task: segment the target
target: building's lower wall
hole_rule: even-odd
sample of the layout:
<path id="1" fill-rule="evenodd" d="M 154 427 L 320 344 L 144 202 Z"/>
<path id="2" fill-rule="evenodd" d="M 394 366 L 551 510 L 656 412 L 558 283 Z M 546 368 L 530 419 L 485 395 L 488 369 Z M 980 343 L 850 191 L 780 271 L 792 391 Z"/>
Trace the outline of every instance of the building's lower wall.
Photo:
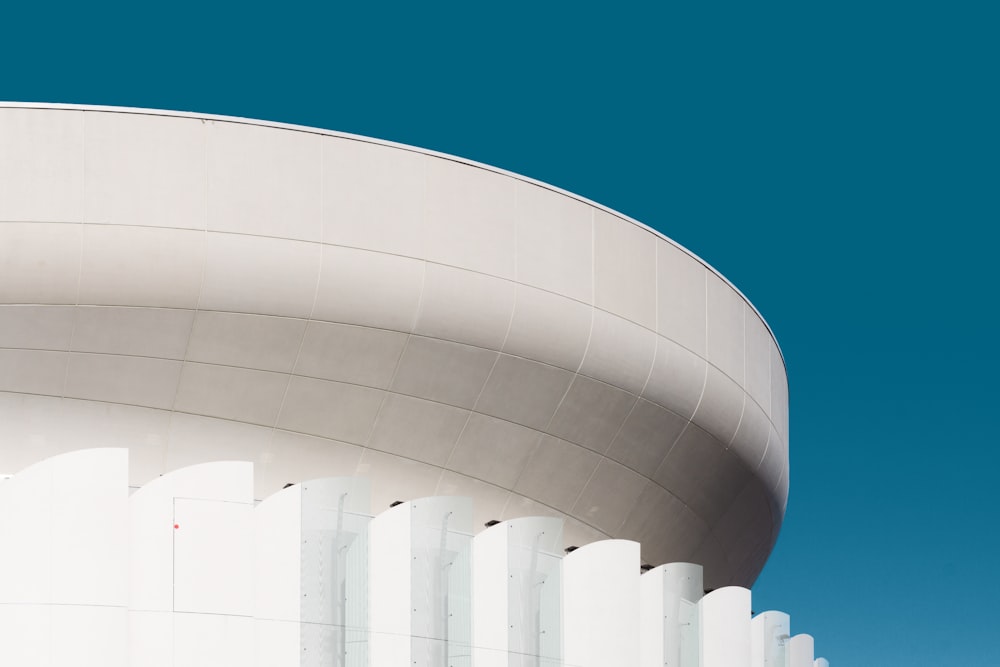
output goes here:
<path id="1" fill-rule="evenodd" d="M 371 519 L 365 480 L 333 477 L 290 486 L 261 502 L 253 501 L 253 464 L 240 462 L 207 463 L 165 474 L 129 495 L 127 449 L 96 449 L 56 456 L 0 482 L 0 663 L 22 667 L 74 665 L 81 667 L 285 667 L 610 667 L 771 667 L 814 667 L 813 640 L 807 635 L 790 636 L 788 615 L 769 611 L 752 618 L 749 590 L 729 586 L 704 595 L 701 566 L 684 563 L 667 564 L 640 574 L 639 544 L 624 540 L 599 541 L 563 556 L 562 523 L 554 518 L 522 518 L 497 524 L 473 537 L 473 513 L 468 498 L 438 497 L 403 502 Z"/>

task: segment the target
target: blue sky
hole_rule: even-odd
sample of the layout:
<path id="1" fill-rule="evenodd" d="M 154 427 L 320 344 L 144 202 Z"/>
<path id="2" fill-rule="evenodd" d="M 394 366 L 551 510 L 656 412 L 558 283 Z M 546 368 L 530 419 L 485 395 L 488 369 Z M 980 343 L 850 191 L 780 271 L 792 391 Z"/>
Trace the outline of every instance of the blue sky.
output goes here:
<path id="1" fill-rule="evenodd" d="M 1000 12 L 993 3 L 859 2 L 821 3 L 502 3 L 256 5 L 251 3 L 8 6 L 0 23 L 0 99 L 155 107 L 254 117 L 369 135 L 465 156 L 561 186 L 640 219 L 690 248 L 725 274 L 752 300 L 774 329 L 788 362 L 791 391 L 792 489 L 786 524 L 772 558 L 754 588 L 754 609 L 780 608 L 792 614 L 793 631 L 814 633 L 818 652 L 836 665 L 999 666 L 1000 533 L 996 495 L 1000 442 L 995 425 L 1000 400 L 995 250 L 1000 222 Z"/>

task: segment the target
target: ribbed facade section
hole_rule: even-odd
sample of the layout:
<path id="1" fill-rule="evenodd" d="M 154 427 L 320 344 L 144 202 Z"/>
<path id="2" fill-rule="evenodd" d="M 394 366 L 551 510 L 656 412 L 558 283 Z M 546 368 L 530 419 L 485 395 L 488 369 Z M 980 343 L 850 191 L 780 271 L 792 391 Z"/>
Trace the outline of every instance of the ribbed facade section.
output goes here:
<path id="1" fill-rule="evenodd" d="M 471 498 L 433 497 L 404 501 L 374 516 L 369 513 L 370 482 L 350 477 L 319 479 L 292 485 L 257 503 L 253 496 L 253 465 L 245 462 L 210 462 L 170 472 L 135 490 L 128 487 L 128 450 L 98 449 L 69 453 L 40 462 L 0 482 L 0 642 L 4 664 L 32 667 L 74 664 L 79 667 L 603 667 L 818 667 L 811 635 L 791 635 L 788 615 L 773 611 L 752 615 L 750 591 L 736 586 L 705 592 L 702 566 L 685 562 L 642 568 L 639 545 L 629 540 L 602 540 L 564 554 L 563 521 L 550 517 L 525 517 L 497 523 L 474 535 Z"/>

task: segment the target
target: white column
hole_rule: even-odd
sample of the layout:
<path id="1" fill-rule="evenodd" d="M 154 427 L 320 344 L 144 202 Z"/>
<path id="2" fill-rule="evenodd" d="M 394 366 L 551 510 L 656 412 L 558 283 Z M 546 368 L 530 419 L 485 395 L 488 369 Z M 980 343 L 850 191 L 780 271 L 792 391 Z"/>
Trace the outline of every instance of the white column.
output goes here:
<path id="1" fill-rule="evenodd" d="M 368 526 L 369 582 L 370 664 L 382 667 L 438 667 L 446 662 L 457 667 L 471 666 L 471 501 L 465 498 L 435 497 L 403 503 L 375 517 Z"/>
<path id="2" fill-rule="evenodd" d="M 198 465 L 169 473 L 147 484 L 129 498 L 130 555 L 129 560 L 129 662 L 147 667 L 169 667 L 182 664 L 186 667 L 243 667 L 254 662 L 253 616 L 253 469 L 250 463 L 224 462 Z"/>
<path id="3" fill-rule="evenodd" d="M 370 504 L 370 488 L 367 480 L 348 478 L 329 478 L 309 481 L 292 488 L 300 488 L 300 516 L 296 518 L 301 530 L 296 549 L 299 579 L 296 583 L 301 623 L 301 667 L 344 667 L 349 659 L 356 665 L 364 656 L 364 650 L 359 656 L 349 655 L 353 649 L 364 649 L 354 640 L 367 610 L 365 587 L 348 585 L 348 569 L 359 580 L 366 579 L 367 569 L 353 570 L 351 548 L 360 535 L 366 531 L 370 518 L 367 514 Z M 358 554 L 357 564 L 366 563 L 365 554 Z"/>
<path id="4" fill-rule="evenodd" d="M 699 619 L 701 667 L 750 667 L 751 647 L 751 595 L 749 590 L 738 587 L 724 587 L 716 590 L 704 596 L 699 605 L 700 610 Z"/>
<path id="5" fill-rule="evenodd" d="M 128 470 L 127 449 L 98 449 L 78 451 L 47 459 L 0 483 L 0 663 L 28 667 L 69 664 L 85 667 L 125 667 L 127 656 L 127 524 Z"/>
<path id="6" fill-rule="evenodd" d="M 527 517 L 505 522 L 492 527 L 476 536 L 473 541 L 473 654 L 476 667 L 534 667 L 559 663 L 561 655 L 561 581 L 562 519 Z"/>
<path id="7" fill-rule="evenodd" d="M 682 624 L 689 622 L 686 612 L 701 599 L 703 592 L 703 568 L 699 565 L 688 563 L 670 563 L 651 570 L 640 576 L 640 666 L 645 667 L 682 667 Z M 693 655 L 697 655 L 696 634 Z"/>
<path id="8" fill-rule="evenodd" d="M 790 617 L 785 613 L 778 611 L 766 611 L 753 618 L 751 622 L 752 658 L 752 667 L 787 667 L 787 651 L 790 638 Z"/>
<path id="9" fill-rule="evenodd" d="M 300 608 L 301 532 L 302 494 L 300 484 L 278 492 L 264 500 L 254 508 L 255 540 L 254 577 L 254 620 L 255 666 L 260 667 L 297 667 L 300 663 L 301 646 L 300 637 Z"/>
<path id="10" fill-rule="evenodd" d="M 814 667 L 814 640 L 812 636 L 807 634 L 800 634 L 792 637 L 789 643 L 789 667 Z"/>
<path id="11" fill-rule="evenodd" d="M 565 662 L 569 667 L 632 667 L 639 664 L 639 592 L 640 564 L 639 543 L 623 540 L 606 540 L 592 543 L 573 552 L 563 560 L 563 601 Z"/>

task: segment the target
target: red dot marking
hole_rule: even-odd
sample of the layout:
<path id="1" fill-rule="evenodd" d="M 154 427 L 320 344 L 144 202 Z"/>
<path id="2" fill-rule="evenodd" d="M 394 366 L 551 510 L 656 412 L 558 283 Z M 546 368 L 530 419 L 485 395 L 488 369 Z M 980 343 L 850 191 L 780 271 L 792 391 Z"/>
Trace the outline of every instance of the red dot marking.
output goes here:
<path id="1" fill-rule="evenodd" d="M 179 524 L 174 524 L 174 529 L 179 529 Z"/>

